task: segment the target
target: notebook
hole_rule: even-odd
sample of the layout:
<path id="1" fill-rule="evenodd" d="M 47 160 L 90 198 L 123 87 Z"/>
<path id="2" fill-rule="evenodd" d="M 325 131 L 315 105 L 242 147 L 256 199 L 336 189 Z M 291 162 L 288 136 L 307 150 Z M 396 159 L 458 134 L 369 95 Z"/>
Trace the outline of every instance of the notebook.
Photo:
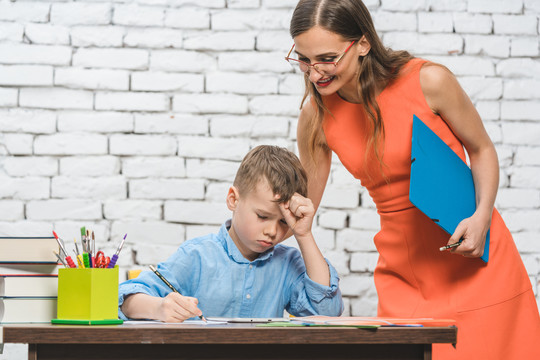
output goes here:
<path id="1" fill-rule="evenodd" d="M 462 220 L 471 216 L 476 211 L 475 190 L 471 170 L 461 158 L 414 114 L 413 120 L 410 186 L 409 199 L 417 208 L 430 218 L 449 234 L 453 234 L 457 226 Z M 488 230 L 485 244 L 484 253 L 481 258 L 484 262 L 488 262 L 489 256 L 489 240 L 490 234 Z"/>

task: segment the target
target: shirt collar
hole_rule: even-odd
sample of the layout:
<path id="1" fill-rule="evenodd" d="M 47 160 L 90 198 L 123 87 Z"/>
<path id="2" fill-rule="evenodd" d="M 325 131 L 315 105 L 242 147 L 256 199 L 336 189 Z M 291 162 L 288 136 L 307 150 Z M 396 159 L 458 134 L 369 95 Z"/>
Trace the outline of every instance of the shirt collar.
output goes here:
<path id="1" fill-rule="evenodd" d="M 274 247 L 260 254 L 258 258 L 257 258 L 251 262 L 243 256 L 230 236 L 228 232 L 231 226 L 231 218 L 223 224 L 220 229 L 218 234 L 218 238 L 223 245 L 225 250 L 230 258 L 237 263 L 246 263 L 244 264 L 255 263 L 265 261 L 269 259 L 273 256 L 274 251 Z"/>

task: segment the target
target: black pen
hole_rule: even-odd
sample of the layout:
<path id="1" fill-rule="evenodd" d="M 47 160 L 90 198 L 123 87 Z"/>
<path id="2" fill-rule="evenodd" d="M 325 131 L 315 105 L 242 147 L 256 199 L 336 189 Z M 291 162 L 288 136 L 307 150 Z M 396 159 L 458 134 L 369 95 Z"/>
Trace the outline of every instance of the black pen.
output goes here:
<path id="1" fill-rule="evenodd" d="M 461 239 L 461 240 L 455 243 L 444 246 L 439 248 L 440 251 L 444 251 L 458 246 L 462 243 L 463 239 Z"/>
<path id="2" fill-rule="evenodd" d="M 160 273 L 159 272 L 153 265 L 149 265 L 149 267 L 165 284 L 173 291 L 181 295 L 181 293 Z M 207 322 L 203 315 L 199 315 L 199 318 L 204 321 Z"/>

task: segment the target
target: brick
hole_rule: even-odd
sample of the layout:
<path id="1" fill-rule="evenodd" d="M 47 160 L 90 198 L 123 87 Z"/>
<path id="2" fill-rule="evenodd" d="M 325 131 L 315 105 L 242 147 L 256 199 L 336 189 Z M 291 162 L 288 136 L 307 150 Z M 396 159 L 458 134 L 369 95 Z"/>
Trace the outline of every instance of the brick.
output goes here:
<path id="1" fill-rule="evenodd" d="M 529 15 L 493 15 L 494 29 L 494 34 L 500 34 L 523 35 L 525 34 L 530 35 L 537 35 L 537 31 L 538 21 L 537 16 Z"/>
<path id="2" fill-rule="evenodd" d="M 165 13 L 165 18 L 164 22 L 166 27 L 185 29 L 195 29 L 199 30 L 210 29 L 210 14 L 207 9 L 196 7 L 184 7 L 180 9 L 167 9 Z"/>
<path id="3" fill-rule="evenodd" d="M 109 199 L 125 199 L 127 196 L 127 184 L 125 179 L 121 176 L 99 177 L 83 177 L 75 175 L 73 176 L 60 176 L 52 178 L 51 187 L 51 197 L 56 198 L 91 199 L 98 199 L 102 200 Z"/>
<path id="4" fill-rule="evenodd" d="M 540 120 L 540 103 L 532 101 L 503 101 L 501 104 L 501 118 L 504 120 Z M 521 143 L 516 136 L 512 136 L 518 142 L 516 143 Z M 507 132 L 503 123 L 503 133 Z M 531 128 L 527 130 L 532 130 L 532 126 Z M 526 130 L 524 128 L 520 130 Z"/>
<path id="5" fill-rule="evenodd" d="M 260 7 L 260 0 L 255 1 L 251 0 L 228 0 L 227 3 L 227 8 L 232 8 L 236 9 L 241 8 L 241 9 L 248 8 L 256 8 Z"/>
<path id="6" fill-rule="evenodd" d="M 110 136 L 110 153 L 117 155 L 175 155 L 177 148 L 177 143 L 175 138 L 170 136 L 154 135 L 117 135 L 119 134 Z"/>
<path id="7" fill-rule="evenodd" d="M 4 221 L 16 221 L 24 219 L 24 204 L 22 201 L 14 200 L 9 200 L 3 199 L 0 203 L 0 218 Z M 0 230 L 2 227 L 0 223 Z M 1 229 L 0 232 L 1 235 Z"/>
<path id="8" fill-rule="evenodd" d="M 97 111 L 88 112 L 70 111 L 62 111 L 58 113 L 58 130 L 61 132 L 76 132 L 80 131 L 89 132 L 109 133 L 120 132 L 129 132 L 133 131 L 134 125 L 133 115 L 129 113 L 119 112 Z"/>
<path id="9" fill-rule="evenodd" d="M 429 1 L 429 9 L 432 11 L 455 11 L 453 12 L 462 11 L 466 11 L 467 7 L 467 0 L 439 0 L 435 1 Z"/>
<path id="10" fill-rule="evenodd" d="M 17 200 L 23 200 L 44 199 L 50 197 L 49 189 L 50 183 L 49 178 L 45 177 L 30 176 L 20 177 L 14 177 L 0 176 L 0 182 L 2 185 L 0 188 L 0 198 L 7 198 Z"/>
<path id="11" fill-rule="evenodd" d="M 540 164 L 540 145 L 535 147 L 518 147 L 515 154 L 514 159 L 514 164 L 517 166 L 526 166 L 530 165 L 539 166 Z"/>
<path id="12" fill-rule="evenodd" d="M 50 22 L 53 24 L 76 25 L 88 25 L 109 24 L 112 16 L 112 9 L 110 4 L 104 3 L 78 3 L 55 3 L 51 5 Z"/>
<path id="13" fill-rule="evenodd" d="M 343 291 L 343 295 L 365 296 L 369 295 L 371 296 L 376 295 L 375 289 L 373 281 L 370 277 L 366 275 L 356 274 L 352 274 L 342 278 L 340 282 L 340 288 L 343 286 L 351 292 L 344 293 Z"/>
<path id="14" fill-rule="evenodd" d="M 529 78 L 540 78 L 540 61 L 536 61 L 535 59 L 525 58 L 519 59 L 506 59 L 502 60 L 497 64 L 496 69 L 497 75 L 507 78 L 518 78 L 522 77 Z"/>
<path id="15" fill-rule="evenodd" d="M 493 143 L 498 144 L 498 143 L 502 143 L 502 131 L 499 122 L 494 122 L 490 121 L 488 122 L 484 121 L 484 126 L 489 136 Z"/>
<path id="16" fill-rule="evenodd" d="M 480 115 L 483 120 L 500 120 L 500 103 L 497 101 L 477 101 L 475 104 L 476 109 Z"/>
<path id="17" fill-rule="evenodd" d="M 301 98 L 300 96 L 276 95 L 267 95 L 265 96 L 260 96 L 252 97 L 249 103 L 249 108 L 251 113 L 259 115 L 297 116 L 299 115 L 299 105 Z"/>
<path id="18" fill-rule="evenodd" d="M 439 12 L 418 12 L 418 31 L 422 33 L 450 33 L 454 31 L 453 22 L 453 18 L 451 13 Z M 402 30 L 408 30 L 407 28 Z"/>
<path id="19" fill-rule="evenodd" d="M 134 157 L 130 158 L 122 158 L 122 174 L 129 178 L 143 178 L 148 177 L 165 178 L 186 177 L 186 167 L 184 163 L 184 160 L 178 157 Z"/>
<path id="20" fill-rule="evenodd" d="M 459 77 L 459 82 L 465 91 L 473 101 L 478 100 L 497 100 L 501 98 L 503 93 L 503 83 L 502 79 L 493 78 L 473 77 Z"/>
<path id="21" fill-rule="evenodd" d="M 236 139 L 211 138 L 203 137 L 191 137 L 183 136 L 178 138 L 179 147 L 178 151 L 178 155 L 183 157 L 190 158 L 216 159 L 229 160 L 242 160 L 245 155 L 249 150 L 249 143 L 247 139 L 236 138 Z M 227 149 L 226 153 L 223 149 Z"/>
<path id="22" fill-rule="evenodd" d="M 20 106 L 34 108 L 57 109 L 92 109 L 94 100 L 92 92 L 81 90 L 73 90 L 58 88 L 22 88 L 20 91 L 20 96 L 19 100 Z"/>
<path id="23" fill-rule="evenodd" d="M 0 45 L 0 64 L 14 64 L 18 65 L 25 64 L 61 65 L 69 65 L 71 60 L 71 55 L 72 51 L 70 47 L 64 46 L 31 45 L 23 44 L 13 44 L 5 43 Z"/>
<path id="24" fill-rule="evenodd" d="M 114 26 L 76 26 L 71 29 L 71 41 L 73 46 L 78 47 L 118 47 L 122 46 L 125 29 Z"/>
<path id="25" fill-rule="evenodd" d="M 6 107 L 10 107 L 17 106 L 18 100 L 18 93 L 17 89 L 1 88 L 0 89 L 0 107 L 4 106 Z"/>
<path id="26" fill-rule="evenodd" d="M 29 234 L 38 234 L 42 236 L 50 236 L 53 229 L 52 225 L 49 221 L 39 222 L 41 221 L 36 221 L 20 220 L 22 221 L 10 222 L 0 222 L 0 236 L 8 237 L 15 236 L 23 237 Z M 7 346 L 3 349 L 6 351 Z M 5 351 L 4 354 L 8 354 Z M 26 347 L 24 349 L 26 352 Z"/>
<path id="27" fill-rule="evenodd" d="M 526 167 L 515 167 L 511 169 L 510 179 L 510 183 L 512 187 L 518 188 L 529 189 L 540 189 L 540 185 L 538 181 L 540 177 L 540 167 L 524 166 Z"/>
<path id="28" fill-rule="evenodd" d="M 540 80 L 532 79 L 520 79 L 518 80 L 508 80 L 504 81 L 504 93 L 503 95 L 505 99 L 521 99 L 525 100 L 532 99 L 540 99 Z"/>
<path id="29" fill-rule="evenodd" d="M 523 209 L 530 208 L 528 209 L 540 208 L 540 190 L 526 189 L 503 188 L 498 190 L 496 201 L 496 207 L 499 209 Z"/>
<path id="30" fill-rule="evenodd" d="M 47 3 L 33 2 L 4 2 L 0 3 L 0 20 L 14 21 L 19 22 L 33 22 L 44 23 L 49 21 L 49 14 L 51 5 Z"/>
<path id="31" fill-rule="evenodd" d="M 468 0 L 468 6 L 467 11 L 474 13 L 521 13 L 523 5 L 523 1 L 521 0 L 514 1 L 498 0 Z"/>
<path id="32" fill-rule="evenodd" d="M 186 230 L 186 240 L 192 239 L 210 234 L 216 234 L 220 231 L 220 226 L 216 225 L 211 226 L 209 225 L 187 225 L 185 226 Z"/>
<path id="33" fill-rule="evenodd" d="M 0 22 L 0 41 L 23 42 L 24 27 L 22 24 L 14 23 L 4 23 Z"/>
<path id="34" fill-rule="evenodd" d="M 205 181 L 198 179 L 134 179 L 129 181 L 129 190 L 130 198 L 139 199 L 160 199 L 167 200 L 171 199 L 192 200 L 201 200 L 204 198 L 205 188 Z"/>
<path id="35" fill-rule="evenodd" d="M 330 261 L 330 262 L 338 272 L 340 279 L 342 279 L 351 272 L 348 265 L 350 261 L 350 254 L 342 251 L 325 251 L 324 257 Z M 341 284 L 340 285 L 340 289 L 343 291 Z"/>
<path id="36" fill-rule="evenodd" d="M 18 132 L 33 133 L 37 134 L 42 133 L 52 133 L 56 131 L 56 116 L 54 112 L 41 110 L 14 109 L 4 110 L 0 110 L 0 128 L 2 132 Z"/>
<path id="37" fill-rule="evenodd" d="M 183 45 L 183 32 L 179 30 L 163 28 L 145 28 L 141 29 L 129 29 L 126 34 L 123 40 L 124 44 L 130 47 L 161 48 L 181 48 Z"/>
<path id="38" fill-rule="evenodd" d="M 184 44 L 184 48 L 188 50 L 228 51 L 247 50 L 253 50 L 255 47 L 255 33 L 246 31 L 238 32 L 201 32 L 185 34 Z"/>
<path id="39" fill-rule="evenodd" d="M 220 203 L 225 201 L 225 198 L 232 185 L 232 181 L 230 182 L 212 182 L 208 184 L 206 188 L 205 201 L 211 203 L 215 202 L 216 203 Z M 229 214 L 229 219 L 231 216 Z"/>
<path id="40" fill-rule="evenodd" d="M 120 159 L 113 156 L 71 156 L 67 157 L 63 157 L 59 159 L 59 174 L 65 176 L 78 177 L 76 176 L 89 177 L 111 177 L 120 174 Z"/>
<path id="41" fill-rule="evenodd" d="M 161 72 L 136 72 L 131 75 L 131 90 L 136 91 L 164 91 L 187 92 L 204 92 L 205 83 L 205 79 L 203 75 L 199 74 L 180 74 Z"/>
<path id="42" fill-rule="evenodd" d="M 454 30 L 455 28 L 456 33 L 483 34 L 491 34 L 493 26 L 493 22 L 491 16 L 487 15 L 477 14 L 473 14 L 465 12 L 457 12 L 453 14 Z"/>
<path id="43" fill-rule="evenodd" d="M 164 217 L 166 221 L 195 224 L 207 224 L 220 225 L 227 219 L 232 215 L 226 206 L 225 201 L 218 203 L 213 203 L 197 201 L 176 201 L 173 200 L 165 202 L 164 211 Z"/>
<path id="44" fill-rule="evenodd" d="M 91 200 L 78 200 L 74 199 L 60 200 L 53 199 L 55 200 L 33 201 L 28 202 L 26 206 L 26 213 L 27 219 L 34 220 L 63 220 L 67 219 L 74 220 L 102 220 L 101 206 L 98 202 Z"/>
<path id="45" fill-rule="evenodd" d="M 341 230 L 337 231 L 337 243 L 340 248 L 349 251 L 353 252 L 360 251 L 375 252 L 376 250 L 373 239 L 377 231 L 360 230 L 346 229 Z"/>
<path id="46" fill-rule="evenodd" d="M 15 86 L 52 86 L 53 82 L 53 68 L 50 66 L 28 65 L 8 65 L 6 66 L 0 66 L 0 85 Z"/>
<path id="47" fill-rule="evenodd" d="M 137 221 L 114 221 L 111 230 L 111 237 L 120 239 L 123 238 L 124 234 L 128 232 L 128 236 L 126 242 L 137 245 L 144 244 L 155 246 L 159 244 L 170 245 L 175 246 L 174 252 L 177 246 L 183 242 L 185 237 L 185 229 L 183 225 L 177 224 L 173 224 L 161 221 L 147 221 L 143 222 Z M 168 257 L 168 255 L 161 254 L 159 261 L 165 261 Z"/>
<path id="48" fill-rule="evenodd" d="M 299 1 L 293 0 L 262 0 L 262 3 L 263 7 L 274 8 L 287 8 L 294 9 L 298 2 Z M 249 4 L 249 0 L 241 0 L 241 2 L 248 2 Z"/>
<path id="49" fill-rule="evenodd" d="M 411 32 L 390 32 L 383 35 L 383 41 L 386 46 L 407 50 L 417 54 L 427 54 L 440 55 L 454 53 L 461 53 L 463 50 L 463 39 L 461 36 L 453 34 L 419 34 Z"/>
<path id="50" fill-rule="evenodd" d="M 3 150 L 5 150 L 7 154 L 14 155 L 27 155 L 32 154 L 33 140 L 33 135 L 27 134 L 2 134 L 0 137 L 0 145 L 1 143 L 0 150 L 3 154 Z"/>
<path id="51" fill-rule="evenodd" d="M 207 117 L 201 116 L 178 114 L 170 113 L 172 114 L 135 114 L 135 133 L 164 133 L 171 134 L 194 135 L 204 135 L 208 134 L 209 122 Z"/>
<path id="52" fill-rule="evenodd" d="M 493 61 L 488 59 L 470 56 L 448 56 L 442 57 L 434 56 L 430 56 L 429 60 L 445 65 L 457 76 L 465 76 L 469 75 L 476 76 L 495 76 L 495 66 Z"/>
<path id="53" fill-rule="evenodd" d="M 275 51 L 281 54 L 281 58 L 284 59 L 291 47 L 292 47 L 293 41 L 288 31 L 282 30 L 261 30 L 256 37 L 256 50 L 263 51 Z M 264 54 L 257 54 L 259 55 L 265 55 Z"/>
<path id="54" fill-rule="evenodd" d="M 350 267 L 351 271 L 356 272 L 360 272 L 367 273 L 365 272 L 373 273 L 377 264 L 379 256 L 378 252 L 359 252 L 351 254 L 351 258 Z"/>
<path id="55" fill-rule="evenodd" d="M 70 37 L 69 28 L 64 26 L 60 26 L 47 24 L 27 24 L 25 27 L 25 37 L 33 44 L 67 45 L 71 44 L 70 43 Z"/>
<path id="56" fill-rule="evenodd" d="M 226 7 L 226 0 L 168 0 L 168 3 L 175 7 L 185 7 L 194 6 L 204 8 L 210 8 L 217 9 Z M 154 0 L 146 0 L 151 2 Z"/>
<path id="57" fill-rule="evenodd" d="M 211 118 L 210 127 L 210 135 L 218 137 L 238 136 L 259 137 L 286 137 L 289 131 L 289 123 L 288 119 L 284 117 L 264 116 L 245 116 L 247 117 L 230 116 L 224 115 L 226 116 L 216 116 Z"/>
<path id="58" fill-rule="evenodd" d="M 535 231 L 537 234 L 540 229 L 540 222 L 537 221 L 540 217 L 540 209 L 514 209 L 510 210 L 505 210 L 503 217 L 507 226 L 512 234 L 517 233 L 523 231 Z"/>
<path id="59" fill-rule="evenodd" d="M 58 85 L 69 88 L 82 89 L 109 90 L 129 90 L 129 72 L 122 70 L 94 69 L 75 68 L 71 67 L 69 68 L 59 68 L 55 70 L 55 85 Z"/>
<path id="60" fill-rule="evenodd" d="M 428 6 L 427 0 L 415 0 L 405 1 L 393 0 L 381 0 L 381 9 L 386 10 L 393 11 L 397 11 L 412 12 L 420 10 L 426 10 Z"/>
<path id="61" fill-rule="evenodd" d="M 537 57 L 539 54 L 539 40 L 537 36 L 529 37 L 521 37 L 517 38 L 511 38 L 511 57 L 519 57 L 521 56 L 526 57 Z"/>
<path id="62" fill-rule="evenodd" d="M 173 50 L 156 50 L 151 52 L 150 61 L 150 69 L 153 70 L 171 71 L 184 72 L 204 72 L 215 68 L 216 61 L 213 56 L 195 51 Z"/>
<path id="63" fill-rule="evenodd" d="M 325 211 L 321 211 L 318 217 L 318 223 L 321 227 L 330 229 L 334 229 L 338 230 L 346 227 L 347 218 L 347 214 L 345 211 L 337 210 L 327 210 Z"/>
<path id="64" fill-rule="evenodd" d="M 501 58 L 505 58 L 509 56 L 510 52 L 510 38 L 503 36 L 496 36 L 492 35 L 488 36 L 478 35 L 469 35 L 465 37 L 465 54 L 470 55 L 484 55 Z"/>
<path id="65" fill-rule="evenodd" d="M 145 233 L 150 233 L 153 235 L 144 239 L 147 243 L 141 243 L 133 245 L 133 251 L 134 253 L 132 257 L 137 264 L 156 264 L 165 260 L 176 251 L 181 241 L 178 237 L 180 230 L 174 230 L 174 236 L 168 236 L 162 229 L 156 233 L 146 229 Z M 176 239 L 177 244 L 173 245 L 159 245 L 148 243 L 148 239 L 152 237 L 159 237 L 160 242 L 165 241 L 172 241 Z M 135 226 L 131 226 L 127 229 L 131 233 L 134 231 L 140 231 L 136 224 L 132 223 Z M 166 225 L 172 225 L 171 223 Z M 181 226 L 180 224 L 175 226 Z"/>
<path id="66" fill-rule="evenodd" d="M 350 316 L 377 316 L 378 301 L 375 296 L 368 297 L 370 298 L 360 297 L 355 299 L 351 299 L 350 309 L 351 308 Z"/>
<path id="67" fill-rule="evenodd" d="M 58 163 L 57 159 L 49 157 L 9 157 L 4 159 L 3 164 L 3 169 L 7 175 L 16 177 L 33 176 L 53 176 L 58 174 Z"/>
<path id="68" fill-rule="evenodd" d="M 278 93 L 286 95 L 303 95 L 305 90 L 304 76 L 299 74 L 286 74 L 280 78 L 278 86 Z"/>
<path id="69" fill-rule="evenodd" d="M 211 25 L 212 30 L 216 31 L 227 30 L 225 31 L 252 30 L 275 30 L 288 29 L 291 15 L 289 11 L 281 10 L 274 10 L 268 9 L 264 11 L 256 10 L 235 10 L 227 9 L 227 10 L 212 12 Z"/>
<path id="70" fill-rule="evenodd" d="M 321 207 L 328 208 L 333 208 L 352 209 L 356 208 L 359 204 L 359 197 L 358 190 L 350 187 L 345 187 L 329 185 L 326 189 L 322 198 L 321 203 Z"/>
<path id="71" fill-rule="evenodd" d="M 248 110 L 248 105 L 247 98 L 243 96 L 228 94 L 179 94 L 173 96 L 173 110 L 178 112 L 199 113 L 217 113 L 240 114 L 245 114 Z"/>
<path id="72" fill-rule="evenodd" d="M 529 231 L 522 231 L 524 232 L 513 233 L 513 237 L 517 247 L 520 253 L 536 253 L 540 251 L 539 241 L 539 235 L 537 231 L 533 232 Z"/>
<path id="73" fill-rule="evenodd" d="M 138 49 L 118 49 L 80 48 L 73 54 L 73 66 L 86 67 L 108 68 L 112 68 L 136 70 L 143 70 L 148 68 L 149 59 L 149 55 L 146 50 Z"/>
<path id="74" fill-rule="evenodd" d="M 276 72 L 291 73 L 293 69 L 290 64 L 286 61 L 284 59 L 288 51 L 288 49 L 281 53 L 274 52 L 268 53 L 238 52 L 225 52 L 218 55 L 218 66 L 220 70 L 243 72 L 249 71 L 250 72 Z"/>
<path id="75" fill-rule="evenodd" d="M 75 133 L 73 134 L 64 134 L 44 135 L 36 136 L 34 143 L 34 153 L 37 155 L 92 155 L 107 154 L 107 137 L 102 135 Z"/>
<path id="76" fill-rule="evenodd" d="M 233 73 L 226 73 L 221 72 L 217 73 L 211 73 L 206 75 L 206 91 L 211 93 L 214 92 L 227 92 L 241 94 L 273 94 L 277 93 L 278 87 L 278 81 L 277 77 L 268 75 Z"/>
<path id="77" fill-rule="evenodd" d="M 186 159 L 186 176 L 189 178 L 201 178 L 211 180 L 226 181 L 232 184 L 239 166 L 239 162 L 216 160 Z M 223 200 L 226 194 L 222 194 Z"/>
<path id="78" fill-rule="evenodd" d="M 162 215 L 162 201 L 142 200 L 110 200 L 112 201 L 105 201 L 103 210 L 105 219 L 116 220 L 124 220 L 124 221 L 132 219 L 147 220 L 160 220 Z"/>
<path id="79" fill-rule="evenodd" d="M 163 26 L 165 13 L 165 9 L 154 6 L 141 6 L 137 4 L 129 4 L 127 5 L 119 4 L 114 5 L 114 14 L 112 20 L 113 24 L 116 24 L 128 26 Z"/>
<path id="80" fill-rule="evenodd" d="M 380 230 L 380 220 L 379 216 L 375 210 L 371 209 L 361 208 L 357 208 L 350 214 L 349 227 L 353 229 L 364 229 L 378 231 Z"/>
<path id="81" fill-rule="evenodd" d="M 170 99 L 166 94 L 141 92 L 100 92 L 95 95 L 95 110 L 144 111 L 165 111 L 169 110 Z"/>
<path id="82" fill-rule="evenodd" d="M 416 13 L 394 12 L 381 10 L 373 13 L 372 14 L 373 21 L 376 29 L 381 32 L 392 31 L 416 31 L 418 26 L 417 17 Z"/>

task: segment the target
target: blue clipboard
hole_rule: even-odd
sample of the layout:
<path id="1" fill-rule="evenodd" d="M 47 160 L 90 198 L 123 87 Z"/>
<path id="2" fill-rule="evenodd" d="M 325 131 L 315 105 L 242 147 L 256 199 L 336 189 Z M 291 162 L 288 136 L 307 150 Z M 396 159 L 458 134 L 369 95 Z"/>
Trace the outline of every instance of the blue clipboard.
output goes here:
<path id="1" fill-rule="evenodd" d="M 462 220 L 471 216 L 476 211 L 475 190 L 471 170 L 461 158 L 427 126 L 414 114 L 413 121 L 411 159 L 411 167 L 409 199 L 417 208 L 436 223 L 449 234 L 453 234 L 457 226 Z M 485 244 L 484 253 L 481 258 L 484 262 L 488 262 L 489 256 L 489 246 L 490 232 L 488 231 Z"/>

